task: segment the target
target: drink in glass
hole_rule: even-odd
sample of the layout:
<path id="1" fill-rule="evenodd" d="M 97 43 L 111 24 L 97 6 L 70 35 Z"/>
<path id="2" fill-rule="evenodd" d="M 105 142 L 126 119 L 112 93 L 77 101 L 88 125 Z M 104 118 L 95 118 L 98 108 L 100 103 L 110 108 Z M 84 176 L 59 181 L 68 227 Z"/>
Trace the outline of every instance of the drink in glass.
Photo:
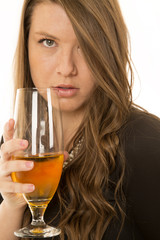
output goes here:
<path id="1" fill-rule="evenodd" d="M 63 166 L 64 155 L 63 154 L 63 135 L 60 108 L 59 110 L 58 98 L 55 91 L 51 89 L 45 89 L 28 88 L 24 89 L 18 89 L 17 92 L 15 108 L 15 127 L 14 138 L 26 139 L 28 142 L 28 146 L 26 150 L 17 152 L 12 156 L 12 160 L 25 160 L 34 162 L 34 167 L 32 170 L 24 172 L 13 172 L 11 176 L 14 182 L 25 183 L 31 183 L 35 185 L 35 189 L 32 193 L 22 194 L 27 202 L 32 214 L 32 221 L 30 225 L 15 232 L 15 235 L 19 237 L 31 237 L 35 238 L 39 237 L 43 238 L 48 237 L 52 237 L 60 234 L 60 229 L 49 226 L 44 222 L 43 216 L 48 204 L 52 198 L 56 191 L 60 180 Z"/>

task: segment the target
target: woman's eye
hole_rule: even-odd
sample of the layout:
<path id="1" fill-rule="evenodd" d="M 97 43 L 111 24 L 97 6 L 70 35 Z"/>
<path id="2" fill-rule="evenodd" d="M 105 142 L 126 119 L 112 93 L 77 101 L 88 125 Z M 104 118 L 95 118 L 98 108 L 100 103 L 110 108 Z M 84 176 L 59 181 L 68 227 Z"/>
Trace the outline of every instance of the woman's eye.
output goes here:
<path id="1" fill-rule="evenodd" d="M 39 43 L 43 43 L 44 46 L 50 48 L 55 46 L 56 44 L 54 40 L 47 39 L 43 39 L 39 41 Z"/>

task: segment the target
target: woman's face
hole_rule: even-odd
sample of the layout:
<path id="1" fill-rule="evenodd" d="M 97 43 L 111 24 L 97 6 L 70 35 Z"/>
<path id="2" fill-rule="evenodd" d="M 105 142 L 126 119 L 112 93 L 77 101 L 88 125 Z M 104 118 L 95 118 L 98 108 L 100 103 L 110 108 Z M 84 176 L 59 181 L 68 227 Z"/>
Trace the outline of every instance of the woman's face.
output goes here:
<path id="1" fill-rule="evenodd" d="M 69 19 L 62 7 L 54 3 L 46 3 L 37 5 L 33 12 L 29 37 L 28 47 L 29 55 L 29 60 L 32 79 L 36 87 L 45 88 L 47 87 L 56 89 L 59 97 L 62 111 L 72 112 L 83 111 L 83 106 L 90 97 L 91 93 L 94 88 L 94 81 L 92 76 L 85 61 Z"/>

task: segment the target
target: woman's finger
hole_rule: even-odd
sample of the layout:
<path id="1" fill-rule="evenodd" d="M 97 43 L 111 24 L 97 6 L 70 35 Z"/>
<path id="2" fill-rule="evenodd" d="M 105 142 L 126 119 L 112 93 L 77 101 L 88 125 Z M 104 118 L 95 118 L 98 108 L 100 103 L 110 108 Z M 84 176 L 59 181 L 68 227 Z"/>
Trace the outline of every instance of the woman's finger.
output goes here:
<path id="1" fill-rule="evenodd" d="M 35 186 L 32 184 L 25 184 L 19 183 L 9 182 L 10 181 L 3 183 L 0 182 L 0 192 L 7 193 L 29 193 L 34 191 L 35 190 Z"/>
<path id="2" fill-rule="evenodd" d="M 10 159 L 10 158 L 15 152 L 20 151 L 21 151 L 27 148 L 28 144 L 28 141 L 27 140 L 17 139 L 12 139 L 10 140 L 9 140 L 3 144 L 2 143 L 1 150 L 1 161 L 5 161 Z"/>
<path id="3" fill-rule="evenodd" d="M 3 135 L 4 141 L 7 141 L 13 138 L 14 130 L 14 125 L 15 121 L 12 119 L 11 119 L 5 124 L 4 128 L 4 132 Z"/>
<path id="4" fill-rule="evenodd" d="M 30 170 L 34 167 L 34 162 L 32 161 L 15 160 L 9 160 L 11 161 L 6 161 L 1 163 L 0 166 L 0 176 L 8 176 L 13 172 L 29 171 Z"/>

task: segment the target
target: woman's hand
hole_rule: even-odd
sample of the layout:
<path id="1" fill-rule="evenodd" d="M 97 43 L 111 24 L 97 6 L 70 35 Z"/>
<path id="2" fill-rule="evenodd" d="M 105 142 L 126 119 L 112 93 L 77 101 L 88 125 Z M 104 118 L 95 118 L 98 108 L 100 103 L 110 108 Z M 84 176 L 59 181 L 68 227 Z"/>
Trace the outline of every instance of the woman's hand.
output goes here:
<path id="1" fill-rule="evenodd" d="M 11 156 L 17 151 L 21 151 L 27 148 L 28 144 L 29 143 L 25 140 L 19 139 L 13 139 L 14 129 L 14 120 L 10 119 L 8 123 L 5 124 L 3 137 L 4 139 L 4 144 L 2 144 L 1 149 L 0 170 L 0 191 L 5 203 L 8 207 L 15 208 L 20 208 L 25 207 L 26 203 L 21 193 L 28 193 L 34 191 L 34 185 L 30 184 L 14 183 L 11 178 L 11 173 L 13 172 L 28 171 L 32 169 L 34 165 L 34 163 L 29 161 L 25 161 L 11 160 Z"/>
<path id="2" fill-rule="evenodd" d="M 15 154 L 14 153 L 18 151 L 22 151 L 27 148 L 28 144 L 29 143 L 25 140 L 19 139 L 13 139 L 14 129 L 14 120 L 10 119 L 8 123 L 5 124 L 3 137 L 4 139 L 4 144 L 2 144 L 1 149 L 0 170 L 0 192 L 7 206 L 13 208 L 20 208 L 26 206 L 26 202 L 23 197 L 21 193 L 28 193 L 34 191 L 34 185 L 32 184 L 28 184 L 16 183 L 12 181 L 11 174 L 13 172 L 27 171 L 31 170 L 34 166 L 34 162 L 29 161 L 25 161 L 11 160 L 11 156 Z M 68 153 L 64 151 L 64 159 L 65 161 L 68 157 Z"/>

